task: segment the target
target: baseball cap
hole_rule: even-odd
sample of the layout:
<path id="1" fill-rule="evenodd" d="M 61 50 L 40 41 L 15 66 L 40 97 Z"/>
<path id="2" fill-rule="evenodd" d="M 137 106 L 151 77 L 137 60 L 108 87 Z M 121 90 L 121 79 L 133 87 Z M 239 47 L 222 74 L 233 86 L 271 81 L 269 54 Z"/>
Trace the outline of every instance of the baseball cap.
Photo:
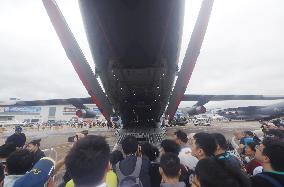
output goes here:
<path id="1" fill-rule="evenodd" d="M 22 132 L 22 127 L 18 126 L 15 127 L 15 132 L 20 132 L 18 133 Z"/>
<path id="2" fill-rule="evenodd" d="M 15 182 L 13 187 L 43 187 L 50 177 L 53 175 L 55 167 L 55 161 L 52 159 L 48 157 L 43 157 L 38 161 L 30 171 L 20 178 Z"/>

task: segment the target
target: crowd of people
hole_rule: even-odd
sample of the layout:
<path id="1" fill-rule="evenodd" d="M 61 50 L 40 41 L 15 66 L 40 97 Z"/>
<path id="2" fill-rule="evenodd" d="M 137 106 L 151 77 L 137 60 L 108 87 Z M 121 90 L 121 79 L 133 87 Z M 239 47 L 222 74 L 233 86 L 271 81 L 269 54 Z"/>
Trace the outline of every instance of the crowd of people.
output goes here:
<path id="1" fill-rule="evenodd" d="M 111 152 L 109 146 L 103 137 L 91 135 L 85 137 L 76 143 L 67 156 L 65 164 L 68 175 L 66 182 L 68 187 L 77 186 L 122 187 L 134 186 L 141 187 L 151 186 L 152 187 L 185 187 L 189 186 L 196 187 L 265 187 L 276 187 L 284 186 L 284 133 L 281 128 L 270 124 L 263 129 L 264 137 L 258 138 L 252 131 L 236 132 L 234 142 L 227 141 L 224 135 L 220 133 L 208 133 L 202 132 L 194 134 L 187 134 L 180 130 L 175 132 L 172 138 L 163 140 L 158 147 L 146 142 L 139 143 L 134 136 L 128 136 L 122 141 L 121 148 Z M 61 186 L 65 186 L 64 182 Z"/>
<path id="2" fill-rule="evenodd" d="M 52 177 L 55 171 L 55 161 L 50 158 L 45 156 L 44 152 L 40 150 L 40 139 L 29 141 L 31 142 L 26 143 L 26 137 L 24 133 L 22 133 L 22 127 L 15 127 L 15 133 L 7 138 L 5 144 L 0 146 L 0 161 L 1 159 L 0 168 L 0 187 L 29 187 L 44 186 L 49 183 L 52 184 Z"/>
<path id="3" fill-rule="evenodd" d="M 58 186 L 63 187 L 175 187 L 271 187 L 284 187 L 284 133 L 282 128 L 271 124 L 263 124 L 263 132 L 264 136 L 259 138 L 256 134 L 250 131 L 236 132 L 232 141 L 228 141 L 223 134 L 202 132 L 187 134 L 179 129 L 172 136 L 164 140 L 158 145 L 154 145 L 147 142 L 140 142 L 133 136 L 126 136 L 116 150 L 111 151 L 110 147 L 104 137 L 93 135 L 80 135 L 65 158 L 57 163 L 49 157 L 45 157 L 44 153 L 40 150 L 40 140 L 34 140 L 26 144 L 25 139 L 19 128 L 0 148 L 0 158 L 2 162 L 0 166 L 0 187 L 29 187 L 54 186 L 53 177 L 57 170 L 65 164 L 66 172 L 63 178 L 63 183 Z"/>

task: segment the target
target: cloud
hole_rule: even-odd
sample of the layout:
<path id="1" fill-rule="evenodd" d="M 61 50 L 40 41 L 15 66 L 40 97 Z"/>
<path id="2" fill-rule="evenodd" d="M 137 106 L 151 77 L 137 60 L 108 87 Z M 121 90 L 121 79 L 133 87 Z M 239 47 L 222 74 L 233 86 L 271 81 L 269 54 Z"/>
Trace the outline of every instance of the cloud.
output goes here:
<path id="1" fill-rule="evenodd" d="M 283 47 L 284 39 L 284 17 L 281 9 L 284 5 L 284 1 L 274 0 L 267 1 L 263 0 L 228 0 L 224 1 L 216 0 L 214 4 L 210 21 L 199 58 L 186 92 L 190 93 L 211 94 L 277 94 L 284 95 L 284 89 L 282 85 L 284 81 L 283 71 L 284 67 L 283 63 L 284 59 Z M 28 0 L 24 2 L 20 0 L 7 1 L 0 1 L 0 71 L 0 100 L 15 97 L 32 100 L 37 99 L 78 97 L 88 97 L 87 93 L 67 57 L 54 30 L 41 1 Z M 59 5 L 90 64 L 94 67 L 94 63 L 92 59 L 78 7 L 77 0 L 58 0 Z M 202 0 L 191 1 L 187 0 L 183 42 L 180 61 L 185 52 L 201 1 Z M 182 106 L 189 104 L 185 102 Z"/>
<path id="2" fill-rule="evenodd" d="M 260 1 L 254 0 L 248 1 L 242 0 L 236 1 L 231 0 L 227 1 L 215 1 L 210 21 L 198 61 L 186 91 L 188 93 L 217 94 L 275 94 L 284 95 L 284 87 L 280 85 L 284 82 L 283 72 L 284 62 L 283 46 L 284 38 L 280 36 L 284 31 L 284 17 L 280 7 L 284 5 L 284 2 L 275 0 L 271 1 Z M 242 102 L 238 101 L 236 104 L 244 105 L 248 101 Z M 189 40 L 189 36 L 185 35 L 185 40 Z M 182 106 L 187 105 L 187 102 L 183 102 Z M 224 105 L 220 102 L 220 106 Z"/>

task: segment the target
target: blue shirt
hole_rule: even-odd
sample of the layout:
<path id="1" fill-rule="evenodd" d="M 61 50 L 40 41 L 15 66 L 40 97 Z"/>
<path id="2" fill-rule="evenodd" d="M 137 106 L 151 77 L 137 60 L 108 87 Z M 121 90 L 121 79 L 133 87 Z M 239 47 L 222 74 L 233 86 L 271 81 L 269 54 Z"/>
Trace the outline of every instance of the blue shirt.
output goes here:
<path id="1" fill-rule="evenodd" d="M 245 137 L 240 140 L 240 144 L 247 145 L 249 143 L 254 142 L 254 139 L 249 137 Z"/>

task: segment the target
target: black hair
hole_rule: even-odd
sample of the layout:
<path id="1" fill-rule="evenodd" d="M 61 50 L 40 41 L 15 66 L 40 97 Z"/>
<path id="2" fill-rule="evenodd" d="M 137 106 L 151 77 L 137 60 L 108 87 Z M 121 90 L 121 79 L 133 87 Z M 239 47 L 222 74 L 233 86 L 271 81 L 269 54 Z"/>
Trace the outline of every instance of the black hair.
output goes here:
<path id="1" fill-rule="evenodd" d="M 212 135 L 215 140 L 216 144 L 220 146 L 221 149 L 226 150 L 228 149 L 228 144 L 226 139 L 224 135 L 220 133 L 212 133 Z"/>
<path id="2" fill-rule="evenodd" d="M 234 151 L 235 150 L 231 142 L 229 141 L 227 141 L 227 150 L 230 151 Z"/>
<path id="3" fill-rule="evenodd" d="M 277 140 L 277 138 L 280 139 L 284 139 L 284 132 L 282 130 L 278 129 L 272 129 L 268 130 L 265 134 L 267 136 L 272 136 L 276 138 Z"/>
<path id="4" fill-rule="evenodd" d="M 206 156 L 214 156 L 215 150 L 216 152 L 217 146 L 215 140 L 212 135 L 208 133 L 200 132 L 201 133 L 196 133 L 193 137 L 195 140 L 196 145 L 203 150 Z"/>
<path id="5" fill-rule="evenodd" d="M 180 130 L 179 130 L 174 133 L 177 137 L 179 139 L 184 143 L 187 143 L 188 141 L 187 134 L 184 132 Z"/>
<path id="6" fill-rule="evenodd" d="M 244 134 L 250 136 L 250 137 L 254 137 L 254 133 L 251 131 L 244 131 Z"/>
<path id="7" fill-rule="evenodd" d="M 278 141 L 278 139 L 276 139 L 273 137 L 266 137 L 266 139 L 265 137 L 261 143 L 262 143 L 265 147 L 272 143 L 276 141 Z"/>
<path id="8" fill-rule="evenodd" d="M 174 140 L 166 139 L 167 140 L 163 140 L 161 143 L 161 146 L 163 149 L 165 153 L 173 153 L 177 155 L 178 155 L 180 151 L 180 147 L 179 146 Z"/>
<path id="9" fill-rule="evenodd" d="M 122 160 L 123 160 L 123 155 L 121 151 L 117 150 L 113 151 L 110 155 L 110 161 L 113 166 L 115 166 L 115 164 L 116 164 Z"/>
<path id="10" fill-rule="evenodd" d="M 263 142 L 264 148 L 262 154 L 267 156 L 270 160 L 271 167 L 274 169 L 272 170 L 284 172 L 284 142 L 279 140 L 266 140 L 264 141 Z"/>
<path id="11" fill-rule="evenodd" d="M 3 180 L 5 176 L 4 171 L 4 167 L 2 163 L 0 163 L 0 184 L 2 180 L 3 182 Z"/>
<path id="12" fill-rule="evenodd" d="M 37 139 L 33 140 L 27 144 L 32 144 L 32 145 L 40 147 L 40 145 L 41 139 Z"/>
<path id="13" fill-rule="evenodd" d="M 23 147 L 25 145 L 26 141 L 26 137 L 24 133 L 17 133 L 19 134 L 14 134 L 10 136 L 7 138 L 5 143 L 11 143 L 16 144 L 16 147 Z"/>
<path id="14" fill-rule="evenodd" d="M 197 177 L 202 187 L 223 187 L 227 186 L 234 187 L 249 187 L 250 185 L 249 179 L 248 179 L 244 173 L 243 173 L 238 169 L 227 164 L 212 157 L 208 157 L 199 161 L 196 166 L 195 171 Z"/>
<path id="15" fill-rule="evenodd" d="M 135 154 L 138 148 L 138 142 L 136 138 L 137 137 L 131 136 L 126 136 L 124 140 L 123 140 L 121 144 L 122 146 L 123 151 L 126 155 L 131 154 Z"/>
<path id="16" fill-rule="evenodd" d="M 281 123 L 281 120 L 279 119 L 273 119 L 275 120 L 271 120 L 271 124 L 272 122 L 275 126 L 279 127 Z"/>
<path id="17" fill-rule="evenodd" d="M 141 148 L 142 154 L 148 157 L 150 161 L 152 161 L 156 160 L 159 156 L 159 149 L 148 142 L 144 142 L 141 144 Z"/>
<path id="18" fill-rule="evenodd" d="M 7 158 L 10 154 L 16 150 L 16 144 L 12 143 L 6 143 L 1 146 L 0 147 L 0 158 Z"/>
<path id="19" fill-rule="evenodd" d="M 8 174 L 11 175 L 22 175 L 26 173 L 28 171 L 32 169 L 34 163 L 33 162 L 33 154 L 29 151 L 25 149 L 21 149 L 23 150 L 17 150 L 10 154 L 6 161 L 6 165 L 8 170 Z"/>
<path id="20" fill-rule="evenodd" d="M 259 145 L 259 144 L 255 142 L 251 142 L 247 143 L 247 146 L 251 148 L 250 149 L 254 151 L 255 153 L 256 151 L 256 146 Z"/>
<path id="21" fill-rule="evenodd" d="M 253 138 L 253 141 L 259 144 L 261 141 L 259 138 L 254 132 L 250 131 L 244 131 L 244 134 L 249 136 Z"/>
<path id="22" fill-rule="evenodd" d="M 103 180 L 106 171 L 108 166 L 110 155 L 110 149 L 104 137 L 93 135 L 89 135 L 77 141 L 68 154 L 66 158 L 65 164 L 66 166 L 66 170 L 70 175 L 74 182 L 76 186 L 89 186 L 93 185 L 95 186 L 100 184 Z"/>
<path id="23" fill-rule="evenodd" d="M 179 176 L 180 168 L 181 170 L 180 160 L 176 154 L 172 153 L 165 153 L 165 154 L 161 156 L 160 162 L 160 166 L 163 170 L 164 174 L 168 177 L 173 178 L 173 177 L 177 177 Z"/>

